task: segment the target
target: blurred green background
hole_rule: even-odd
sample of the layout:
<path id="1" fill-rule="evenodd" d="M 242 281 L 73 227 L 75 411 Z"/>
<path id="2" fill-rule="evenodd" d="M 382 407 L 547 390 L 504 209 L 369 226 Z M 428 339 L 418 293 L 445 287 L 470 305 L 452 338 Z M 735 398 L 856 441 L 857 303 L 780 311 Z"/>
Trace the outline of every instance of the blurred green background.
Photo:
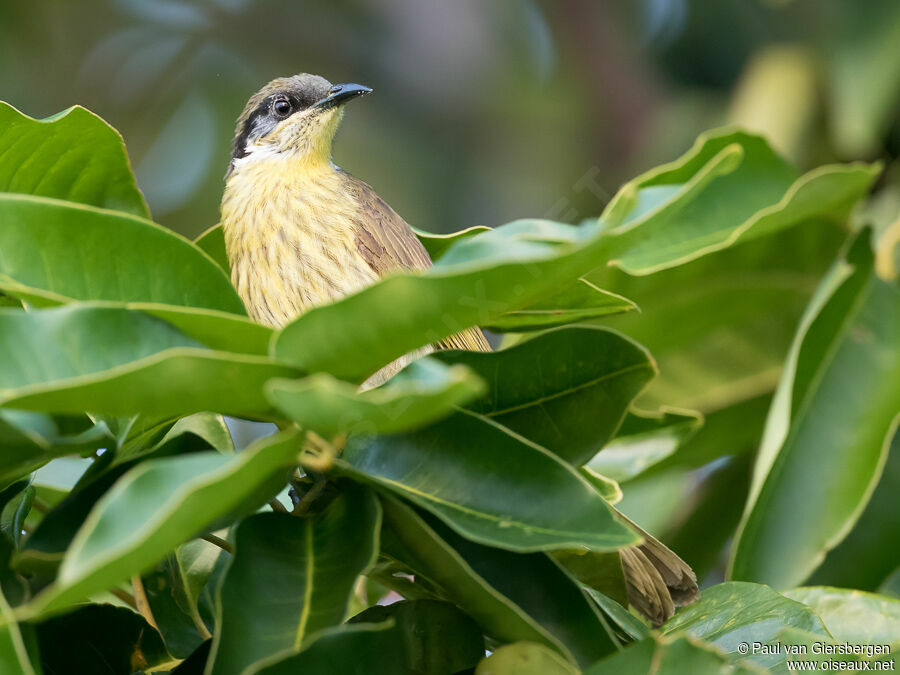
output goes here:
<path id="1" fill-rule="evenodd" d="M 899 155 L 900 3 L 895 0 L 739 0 L 717 3 L 682 0 L 563 1 L 391 0 L 326 1 L 246 0 L 4 0 L 0 5 L 0 96 L 31 116 L 42 117 L 79 103 L 100 114 L 124 134 L 139 180 L 158 222 L 192 236 L 216 222 L 234 122 L 248 96 L 272 77 L 304 71 L 319 73 L 336 82 L 353 81 L 373 86 L 376 94 L 350 107 L 335 149 L 335 162 L 372 184 L 411 224 L 440 233 L 478 224 L 496 225 L 523 216 L 546 216 L 571 222 L 597 214 L 621 182 L 684 151 L 701 130 L 734 121 L 764 131 L 777 147 L 803 167 L 837 159 L 894 159 Z"/>

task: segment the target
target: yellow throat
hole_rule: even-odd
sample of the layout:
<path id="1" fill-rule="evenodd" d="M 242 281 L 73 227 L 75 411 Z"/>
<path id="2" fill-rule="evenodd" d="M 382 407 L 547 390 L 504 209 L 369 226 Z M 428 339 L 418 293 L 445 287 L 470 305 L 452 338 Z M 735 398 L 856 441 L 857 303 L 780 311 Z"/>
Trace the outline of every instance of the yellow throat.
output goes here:
<path id="1" fill-rule="evenodd" d="M 373 283 L 378 276 L 359 254 L 354 241 L 354 223 L 360 219 L 359 206 L 345 175 L 330 162 L 331 129 L 327 129 L 319 138 L 325 140 L 308 148 L 308 152 L 270 152 L 263 148 L 236 162 L 228 177 L 222 204 L 222 223 L 233 282 L 251 317 L 261 323 L 275 327 L 281 326 L 311 307 L 330 302 Z"/>

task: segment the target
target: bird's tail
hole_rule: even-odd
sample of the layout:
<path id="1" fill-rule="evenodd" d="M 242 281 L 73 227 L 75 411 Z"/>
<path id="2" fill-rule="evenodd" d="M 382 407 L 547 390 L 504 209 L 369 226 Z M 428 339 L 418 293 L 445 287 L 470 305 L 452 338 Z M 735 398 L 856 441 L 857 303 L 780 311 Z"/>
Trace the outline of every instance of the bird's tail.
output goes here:
<path id="1" fill-rule="evenodd" d="M 639 546 L 622 549 L 620 553 L 629 603 L 648 619 L 654 627 L 659 627 L 673 615 L 676 607 L 681 607 L 696 601 L 700 596 L 696 576 L 690 566 L 671 550 L 631 521 L 620 514 L 622 518 L 644 538 L 644 543 Z"/>

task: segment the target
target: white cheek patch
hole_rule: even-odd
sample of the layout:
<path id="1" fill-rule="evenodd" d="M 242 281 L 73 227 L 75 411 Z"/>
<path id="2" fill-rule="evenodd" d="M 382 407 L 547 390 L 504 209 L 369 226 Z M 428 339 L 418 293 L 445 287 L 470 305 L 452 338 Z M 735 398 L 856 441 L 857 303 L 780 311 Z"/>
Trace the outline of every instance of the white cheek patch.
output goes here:
<path id="1" fill-rule="evenodd" d="M 268 160 L 284 158 L 285 154 L 279 151 L 276 145 L 268 144 L 262 144 L 254 142 L 247 145 L 244 151 L 245 155 L 243 157 L 232 159 L 232 167 L 237 168 L 245 164 L 264 160 Z"/>

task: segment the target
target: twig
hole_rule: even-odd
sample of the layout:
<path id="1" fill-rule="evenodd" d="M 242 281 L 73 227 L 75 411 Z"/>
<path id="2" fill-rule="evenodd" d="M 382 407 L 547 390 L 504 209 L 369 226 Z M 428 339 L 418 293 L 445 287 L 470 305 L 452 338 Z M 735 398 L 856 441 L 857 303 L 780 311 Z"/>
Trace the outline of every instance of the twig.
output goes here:
<path id="1" fill-rule="evenodd" d="M 311 488 L 307 491 L 296 505 L 295 504 L 292 514 L 298 516 L 303 516 L 307 511 L 309 507 L 317 497 L 321 494 L 327 483 L 324 478 L 319 478 Z"/>
<path id="2" fill-rule="evenodd" d="M 269 502 L 269 506 L 271 507 L 273 511 L 283 513 L 287 513 L 288 511 L 280 501 L 276 497 Z"/>
<path id="3" fill-rule="evenodd" d="M 130 594 L 123 590 L 119 588 L 110 589 L 110 593 L 127 604 L 133 609 L 137 609 L 135 598 Z"/>
<path id="4" fill-rule="evenodd" d="M 151 610 L 140 575 L 134 575 L 131 580 L 132 587 L 136 608 L 152 627 L 159 630 L 158 626 Z"/>
<path id="5" fill-rule="evenodd" d="M 234 554 L 234 548 L 232 544 L 226 540 L 210 533 L 201 536 L 202 539 L 220 548 L 224 551 L 232 555 Z"/>

